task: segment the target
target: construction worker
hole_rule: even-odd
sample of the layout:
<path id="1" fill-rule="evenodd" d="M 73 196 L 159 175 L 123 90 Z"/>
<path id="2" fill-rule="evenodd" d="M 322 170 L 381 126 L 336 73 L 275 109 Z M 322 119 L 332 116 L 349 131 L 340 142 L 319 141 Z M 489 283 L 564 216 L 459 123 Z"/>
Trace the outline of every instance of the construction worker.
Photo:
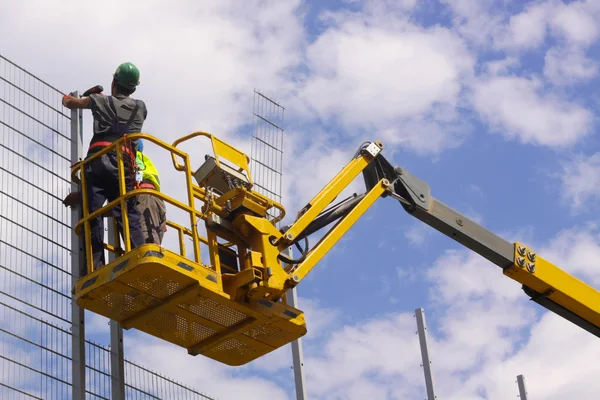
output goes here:
<path id="1" fill-rule="evenodd" d="M 105 96 L 100 93 L 96 93 L 80 98 L 67 95 L 63 97 L 63 105 L 70 109 L 91 109 L 94 121 L 93 126 L 93 133 L 86 159 L 127 134 L 141 132 L 148 113 L 144 101 L 133 99 L 129 96 L 134 93 L 139 83 L 139 70 L 134 64 L 127 62 L 120 65 L 114 73 L 111 88 L 111 96 Z M 88 211 L 91 213 L 101 208 L 107 200 L 112 201 L 119 197 L 118 161 L 116 151 L 112 151 L 86 164 L 84 170 L 88 200 Z M 102 215 L 90 220 L 91 242 L 94 270 L 105 265 L 104 244 L 104 223 Z M 137 201 L 135 196 L 126 200 L 131 249 L 144 244 L 144 238 L 140 222 L 141 213 L 136 206 Z M 134 165 L 137 144 L 127 140 L 123 147 L 124 170 L 126 191 L 132 190 L 135 185 Z M 123 226 L 121 206 L 117 205 L 112 210 L 114 219 L 118 224 L 119 231 L 123 237 Z"/>
<path id="2" fill-rule="evenodd" d="M 166 228 L 166 207 L 163 199 L 149 194 L 141 194 L 137 196 L 138 205 L 141 215 L 141 225 L 146 243 L 150 243 L 161 244 Z M 149 157 L 143 153 L 143 141 L 139 139 L 136 157 L 136 161 L 139 173 L 137 177 L 139 189 L 153 189 L 160 192 L 160 180 L 158 172 Z"/>
<path id="3" fill-rule="evenodd" d="M 161 244 L 166 228 L 166 207 L 163 199 L 149 194 L 141 194 L 137 196 L 137 203 L 141 216 L 140 222 L 144 238 L 146 243 L 152 243 Z M 136 161 L 138 172 L 136 175 L 137 184 L 137 188 L 144 189 L 151 189 L 160 191 L 160 180 L 158 172 L 152 161 L 147 155 L 143 153 L 143 140 L 138 140 L 136 156 Z M 75 206 L 81 204 L 81 194 L 78 192 L 72 192 L 64 199 L 63 203 L 67 206 Z"/>

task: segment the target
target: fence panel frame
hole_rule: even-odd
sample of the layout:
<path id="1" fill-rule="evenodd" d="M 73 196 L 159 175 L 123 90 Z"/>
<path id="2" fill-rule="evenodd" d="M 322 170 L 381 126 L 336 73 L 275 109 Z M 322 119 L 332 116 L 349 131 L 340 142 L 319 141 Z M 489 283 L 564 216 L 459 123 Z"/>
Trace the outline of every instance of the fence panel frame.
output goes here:
<path id="1" fill-rule="evenodd" d="M 0 54 L 0 135 L 0 154 L 8 154 L 0 159 L 0 231 L 11 231 L 0 235 L 0 274 L 8 277 L 4 283 L 0 281 L 0 398 L 59 399 L 111 399 L 111 349 L 85 338 L 85 311 L 77 306 L 71 290 L 85 266 L 82 243 L 72 228 L 81 216 L 80 206 L 67 210 L 61 203 L 68 191 L 79 191 L 79 187 L 70 181 L 70 166 L 83 158 L 83 110 L 66 110 L 61 104 L 63 93 Z M 125 368 L 121 385 L 126 398 L 159 399 L 178 392 L 185 399 L 213 400 L 208 396 L 138 364 L 122 358 Z"/>

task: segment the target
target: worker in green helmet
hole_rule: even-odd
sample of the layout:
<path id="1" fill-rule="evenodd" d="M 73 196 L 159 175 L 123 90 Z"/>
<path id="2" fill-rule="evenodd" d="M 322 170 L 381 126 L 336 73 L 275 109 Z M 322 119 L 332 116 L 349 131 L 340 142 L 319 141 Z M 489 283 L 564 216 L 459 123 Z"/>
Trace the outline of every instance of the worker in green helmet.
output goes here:
<path id="1" fill-rule="evenodd" d="M 104 96 L 100 89 L 79 99 L 70 95 L 63 96 L 63 105 L 68 108 L 90 109 L 93 116 L 93 134 L 87 155 L 89 157 L 126 135 L 133 133 L 140 133 L 147 116 L 147 109 L 144 102 L 130 97 L 139 85 L 140 72 L 134 64 L 127 62 L 118 66 L 113 76 L 110 96 Z M 86 164 L 84 170 L 89 209 L 89 214 L 104 206 L 105 201 L 112 201 L 119 197 L 118 161 L 116 151 L 112 151 Z M 92 250 L 94 269 L 99 268 L 105 264 L 104 247 L 104 223 L 102 215 L 90 220 Z M 131 248 L 135 248 L 145 243 L 140 221 L 141 214 L 137 206 L 137 197 L 132 197 L 127 200 L 127 210 Z M 127 191 L 134 190 L 136 183 L 135 175 L 137 143 L 127 140 L 123 148 L 125 172 L 125 185 Z M 113 215 L 118 224 L 119 230 L 123 236 L 123 225 L 121 207 L 119 205 L 113 208 Z M 67 205 L 74 200 L 67 198 L 63 201 Z"/>

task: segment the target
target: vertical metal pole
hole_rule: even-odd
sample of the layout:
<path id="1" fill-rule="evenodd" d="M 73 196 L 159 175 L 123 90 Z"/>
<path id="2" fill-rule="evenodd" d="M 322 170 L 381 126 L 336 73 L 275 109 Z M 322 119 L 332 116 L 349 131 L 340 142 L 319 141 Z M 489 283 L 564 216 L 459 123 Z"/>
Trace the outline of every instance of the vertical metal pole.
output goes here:
<path id="1" fill-rule="evenodd" d="M 85 329 L 85 317 L 84 310 L 76 304 L 75 295 L 72 296 L 72 400 L 84 400 L 85 398 Z M 72 207 L 71 212 L 71 269 L 72 285 L 74 286 L 85 268 L 84 246 L 83 239 L 75 233 L 75 226 L 82 216 L 82 212 L 81 207 Z M 74 164 L 81 160 L 83 151 L 83 142 L 80 118 L 82 114 L 80 110 L 74 109 L 71 112 L 71 163 Z M 72 183 L 71 188 L 72 192 L 80 191 L 79 185 Z M 75 92 L 73 96 L 77 97 L 79 93 Z"/>
<path id="2" fill-rule="evenodd" d="M 293 362 L 293 368 L 295 380 L 296 396 L 296 400 L 304 400 L 307 398 L 305 384 L 304 376 L 303 353 L 301 338 L 291 342 Z M 290 306 L 297 308 L 298 306 L 296 289 L 294 288 L 288 292 L 287 298 Z M 291 248 L 287 248 L 287 254 L 290 258 L 293 256 Z"/>
<path id="3" fill-rule="evenodd" d="M 523 375 L 519 375 L 517 376 L 517 380 L 519 391 L 519 396 L 521 400 L 526 400 L 528 399 L 526 387 L 525 383 L 525 379 Z"/>
<path id="4" fill-rule="evenodd" d="M 125 395 L 124 361 L 123 336 L 122 328 L 118 322 L 114 320 L 110 320 L 110 340 L 111 344 L 110 348 L 111 364 L 111 399 L 118 400 L 125 400 Z M 119 238 L 115 234 L 114 223 L 114 219 L 110 217 L 107 218 L 108 236 L 108 243 L 118 248 Z M 115 253 L 109 252 L 109 262 L 112 262 L 116 257 Z"/>
<path id="5" fill-rule="evenodd" d="M 426 325 L 424 311 L 422 308 L 417 308 L 415 312 L 417 323 L 419 339 L 422 357 L 423 366 L 428 400 L 433 400 L 437 398 L 434 391 L 433 374 L 432 376 L 431 363 L 427 342 Z"/>

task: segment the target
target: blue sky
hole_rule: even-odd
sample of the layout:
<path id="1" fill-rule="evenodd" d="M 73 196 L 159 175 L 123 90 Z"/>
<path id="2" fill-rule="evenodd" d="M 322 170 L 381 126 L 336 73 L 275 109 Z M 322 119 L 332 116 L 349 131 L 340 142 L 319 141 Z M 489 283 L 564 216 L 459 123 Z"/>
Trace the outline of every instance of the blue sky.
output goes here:
<path id="1" fill-rule="evenodd" d="M 511 241 L 523 240 L 557 265 L 593 284 L 599 285 L 600 238 L 597 226 L 600 166 L 597 114 L 598 64 L 600 6 L 594 1 L 468 1 L 464 0 L 338 1 L 231 1 L 181 2 L 170 5 L 109 1 L 88 6 L 64 1 L 51 5 L 33 0 L 10 5 L 0 18 L 0 47 L 6 56 L 63 90 L 82 90 L 99 83 L 109 87 L 110 74 L 119 63 L 128 59 L 140 66 L 142 84 L 136 94 L 148 104 L 149 116 L 144 130 L 169 142 L 194 130 L 207 130 L 248 152 L 253 88 L 263 91 L 285 106 L 286 124 L 284 204 L 293 216 L 350 158 L 362 140 L 383 140 L 387 158 L 430 184 L 433 196 Z M 517 396 L 516 375 L 525 374 L 531 396 L 548 399 L 585 398 L 600 390 L 595 362 L 600 354 L 598 339 L 528 302 L 517 283 L 503 276 L 499 269 L 406 214 L 396 201 L 383 198 L 369 211 L 298 287 L 301 307 L 307 312 L 309 334 L 305 338 L 307 381 L 310 399 L 411 399 L 425 396 L 413 310 L 424 307 L 427 317 L 438 396 L 450 399 L 503 399 Z M 292 398 L 293 384 L 289 347 L 242 369 L 233 370 L 166 345 L 147 336 L 128 332 L 126 342 L 128 358 L 147 364 L 219 398 Z M 165 178 L 165 192 L 181 196 L 169 159 L 147 149 Z M 106 321 L 89 316 L 98 342 L 108 342 Z M 86 117 L 86 141 L 90 136 L 90 116 Z M 205 146 L 193 151 L 203 158 Z M 361 181 L 351 189 L 363 190 Z"/>

